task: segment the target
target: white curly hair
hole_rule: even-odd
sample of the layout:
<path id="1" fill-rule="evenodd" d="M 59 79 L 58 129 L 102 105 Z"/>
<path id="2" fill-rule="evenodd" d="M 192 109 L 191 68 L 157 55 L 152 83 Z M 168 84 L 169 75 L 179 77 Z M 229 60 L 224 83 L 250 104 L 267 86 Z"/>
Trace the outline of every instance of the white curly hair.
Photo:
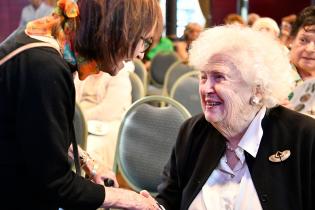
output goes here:
<path id="1" fill-rule="evenodd" d="M 283 47 L 280 43 L 268 36 L 262 33 L 246 27 L 242 27 L 231 25 L 227 25 L 223 26 L 219 26 L 208 29 L 201 33 L 198 39 L 192 43 L 189 53 L 189 61 L 191 65 L 200 70 L 204 70 L 211 57 L 220 54 L 225 55 L 231 59 L 229 62 L 233 62 L 249 86 L 253 88 L 258 87 L 262 96 L 262 104 L 269 108 L 274 107 L 286 98 L 291 91 L 294 85 L 294 80 L 291 73 L 291 67 L 288 56 Z"/>

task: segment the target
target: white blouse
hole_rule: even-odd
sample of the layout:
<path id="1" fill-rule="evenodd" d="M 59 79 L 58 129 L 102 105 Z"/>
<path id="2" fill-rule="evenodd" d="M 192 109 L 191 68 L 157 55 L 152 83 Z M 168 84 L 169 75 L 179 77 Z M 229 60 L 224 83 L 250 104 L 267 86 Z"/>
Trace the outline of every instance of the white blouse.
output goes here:
<path id="1" fill-rule="evenodd" d="M 263 133 L 261 123 L 267 108 L 263 107 L 254 118 L 238 145 L 237 149 L 235 151 L 239 160 L 233 170 L 227 164 L 226 154 L 222 157 L 216 169 L 211 174 L 202 189 L 190 205 L 189 210 L 261 210 L 262 208 L 249 171 L 247 164 L 246 164 L 244 151 L 245 151 L 255 158 L 258 150 Z"/>

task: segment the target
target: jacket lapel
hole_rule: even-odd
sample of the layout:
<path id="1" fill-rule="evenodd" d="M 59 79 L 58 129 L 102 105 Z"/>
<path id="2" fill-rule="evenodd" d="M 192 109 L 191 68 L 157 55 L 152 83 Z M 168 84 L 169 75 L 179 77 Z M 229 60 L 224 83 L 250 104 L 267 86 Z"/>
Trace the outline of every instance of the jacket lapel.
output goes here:
<path id="1" fill-rule="evenodd" d="M 193 154 L 199 157 L 196 158 L 196 165 L 195 169 L 192 173 L 191 179 L 187 184 L 187 188 L 184 190 L 182 207 L 187 210 L 189 206 L 200 191 L 212 172 L 217 166 L 225 150 L 225 138 L 215 129 L 211 125 L 210 131 L 205 132 L 203 133 L 207 134 L 202 136 L 204 142 L 201 146 L 199 154 Z"/>

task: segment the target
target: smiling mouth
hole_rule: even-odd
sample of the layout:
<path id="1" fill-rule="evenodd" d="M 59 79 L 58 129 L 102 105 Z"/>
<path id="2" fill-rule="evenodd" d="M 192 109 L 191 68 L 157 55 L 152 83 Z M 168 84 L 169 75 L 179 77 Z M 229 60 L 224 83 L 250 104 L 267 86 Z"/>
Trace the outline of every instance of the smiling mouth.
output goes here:
<path id="1" fill-rule="evenodd" d="M 206 102 L 206 106 L 211 108 L 212 107 L 218 106 L 222 104 L 221 102 Z"/>

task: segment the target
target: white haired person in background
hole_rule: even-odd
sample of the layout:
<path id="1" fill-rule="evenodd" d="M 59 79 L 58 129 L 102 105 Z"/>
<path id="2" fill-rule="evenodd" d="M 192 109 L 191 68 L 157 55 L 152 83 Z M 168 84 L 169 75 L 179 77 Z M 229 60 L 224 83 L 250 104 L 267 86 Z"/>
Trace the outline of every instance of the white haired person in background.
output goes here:
<path id="1" fill-rule="evenodd" d="M 253 29 L 259 31 L 266 32 L 264 33 L 269 34 L 276 39 L 278 39 L 280 33 L 280 29 L 276 21 L 271 18 L 267 17 L 263 17 L 258 19 L 257 19 L 252 26 Z"/>
<path id="2" fill-rule="evenodd" d="M 288 58 L 277 41 L 249 28 L 243 28 L 232 26 L 220 26 L 204 31 L 192 45 L 190 52 L 190 63 L 201 71 L 199 90 L 203 110 L 203 114 L 197 115 L 187 120 L 182 126 L 179 133 L 177 142 L 164 172 L 162 182 L 158 188 L 157 200 L 166 210 L 220 210 L 231 209 L 246 210 L 253 209 L 257 210 L 294 209 L 310 210 L 315 209 L 314 197 L 315 193 L 315 120 L 309 117 L 278 105 L 287 95 L 293 82 L 288 72 L 282 70 L 291 67 Z"/>

